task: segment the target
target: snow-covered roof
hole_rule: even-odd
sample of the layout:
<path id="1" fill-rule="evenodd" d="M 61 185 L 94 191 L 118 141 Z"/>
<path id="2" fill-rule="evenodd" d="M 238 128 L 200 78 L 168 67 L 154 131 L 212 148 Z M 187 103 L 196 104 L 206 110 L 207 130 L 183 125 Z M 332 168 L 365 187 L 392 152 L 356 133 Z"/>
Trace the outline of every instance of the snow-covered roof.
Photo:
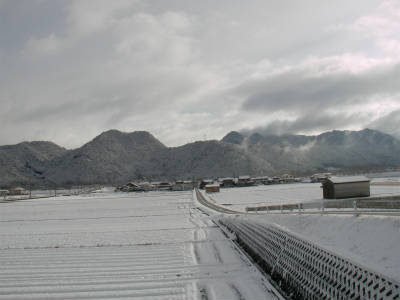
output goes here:
<path id="1" fill-rule="evenodd" d="M 202 182 L 205 183 L 211 183 L 215 180 L 211 179 L 203 179 Z"/>
<path id="2" fill-rule="evenodd" d="M 221 186 L 217 183 L 210 183 L 212 184 L 208 184 L 204 187 L 219 187 Z"/>
<path id="3" fill-rule="evenodd" d="M 328 178 L 328 180 L 335 184 L 338 183 L 348 183 L 361 182 L 365 182 L 370 181 L 367 177 L 363 176 L 348 176 L 344 177 L 332 177 Z"/>
<path id="4" fill-rule="evenodd" d="M 255 179 L 259 180 L 266 179 L 270 179 L 270 177 L 266 176 L 262 176 L 253 178 L 254 179 L 257 180 Z"/>

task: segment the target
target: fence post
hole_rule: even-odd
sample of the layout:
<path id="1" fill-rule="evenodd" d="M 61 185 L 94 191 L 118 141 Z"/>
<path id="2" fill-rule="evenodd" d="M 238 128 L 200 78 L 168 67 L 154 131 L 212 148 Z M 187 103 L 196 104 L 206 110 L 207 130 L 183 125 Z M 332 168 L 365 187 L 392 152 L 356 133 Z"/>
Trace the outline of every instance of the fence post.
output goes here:
<path id="1" fill-rule="evenodd" d="M 353 201 L 354 215 L 357 216 L 357 200 L 355 200 Z"/>

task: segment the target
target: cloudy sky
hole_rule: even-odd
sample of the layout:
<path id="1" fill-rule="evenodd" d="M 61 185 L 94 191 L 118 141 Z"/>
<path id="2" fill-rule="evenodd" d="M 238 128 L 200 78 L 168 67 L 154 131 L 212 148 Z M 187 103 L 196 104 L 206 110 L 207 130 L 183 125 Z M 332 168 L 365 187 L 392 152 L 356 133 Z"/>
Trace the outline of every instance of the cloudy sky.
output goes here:
<path id="1" fill-rule="evenodd" d="M 78 147 L 107 129 L 118 129 L 124 131 L 148 130 L 168 146 L 175 146 L 196 140 L 220 138 L 232 130 L 255 130 L 275 134 L 290 133 L 314 134 L 333 129 L 356 130 L 369 127 L 400 136 L 400 0 L 339 0 L 331 1 L 309 0 L 300 1 L 240 0 L 93 0 L 0 0 L 0 144 L 11 144 L 26 140 L 50 140 L 68 148 Z"/>

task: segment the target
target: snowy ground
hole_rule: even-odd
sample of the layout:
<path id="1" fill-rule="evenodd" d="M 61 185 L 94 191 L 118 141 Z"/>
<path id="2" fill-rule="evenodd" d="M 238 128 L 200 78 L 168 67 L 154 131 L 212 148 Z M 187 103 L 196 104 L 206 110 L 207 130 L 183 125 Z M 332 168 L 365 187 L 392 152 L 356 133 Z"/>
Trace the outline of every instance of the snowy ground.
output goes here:
<path id="1" fill-rule="evenodd" d="M 264 185 L 251 187 L 233 188 L 222 188 L 219 193 L 215 193 L 207 195 L 218 204 L 234 210 L 243 211 L 244 213 L 246 206 L 256 206 L 282 204 L 304 203 L 322 200 L 322 191 L 320 183 L 297 183 L 293 184 L 286 184 Z M 400 181 L 398 185 L 371 185 L 371 197 L 378 196 L 383 196 L 400 195 Z M 385 180 L 373 180 L 373 183 L 383 182 Z M 396 179 L 384 179 L 389 182 L 392 182 Z"/>
<path id="2" fill-rule="evenodd" d="M 351 259 L 356 262 L 371 269 L 379 272 L 400 282 L 400 217 L 365 216 L 339 215 L 308 215 L 276 215 L 248 216 L 269 223 L 274 223 L 300 236 L 336 253 Z"/>
<path id="3" fill-rule="evenodd" d="M 103 298 L 176 299 L 279 299 L 270 292 L 273 288 L 211 221 L 209 217 L 194 207 L 191 192 L 152 192 L 140 194 L 121 194 L 107 193 L 20 201 L 0 204 L 0 299 L 99 299 Z"/>
<path id="4" fill-rule="evenodd" d="M 262 214 L 260 215 L 242 216 L 246 218 L 256 218 L 265 222 L 274 224 L 314 242 L 319 245 L 333 251 L 381 273 L 400 281 L 400 216 L 355 216 L 351 215 L 293 214 L 288 215 L 280 214 Z M 245 207 L 269 204 L 291 203 L 313 201 L 321 198 L 320 183 L 314 184 L 294 184 L 262 186 L 243 188 L 221 189 L 220 193 L 212 193 L 210 198 L 220 205 L 229 209 L 244 211 Z M 400 194 L 400 185 L 371 185 L 372 196 L 383 195 Z M 382 182 L 380 179 L 373 182 Z"/>

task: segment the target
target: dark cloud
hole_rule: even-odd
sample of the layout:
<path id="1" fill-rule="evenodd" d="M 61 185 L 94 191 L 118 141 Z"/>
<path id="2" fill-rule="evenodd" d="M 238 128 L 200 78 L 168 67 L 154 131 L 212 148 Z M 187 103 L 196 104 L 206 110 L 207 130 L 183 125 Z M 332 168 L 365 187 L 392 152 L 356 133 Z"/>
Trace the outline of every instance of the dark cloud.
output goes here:
<path id="1" fill-rule="evenodd" d="M 275 120 L 264 126 L 244 130 L 241 132 L 248 134 L 255 133 L 259 133 L 263 135 L 271 135 L 294 134 L 310 133 L 324 131 L 333 129 L 343 129 L 354 124 L 365 122 L 368 118 L 368 116 L 361 114 L 356 114 L 346 115 L 342 113 L 338 114 L 321 113 L 317 114 L 313 113 L 307 113 L 292 121 L 286 120 Z"/>
<path id="2" fill-rule="evenodd" d="M 41 0 L 21 0 L 17 1 L 9 0 L 1 0 L 0 5 L 0 48 L 11 51 L 19 51 L 24 45 L 27 39 L 33 36 L 43 37 L 56 31 L 63 32 L 66 26 L 67 2 L 60 0 L 45 1 Z"/>
<path id="3" fill-rule="evenodd" d="M 391 96 L 400 93 L 400 64 L 388 67 L 377 67 L 361 73 L 339 72 L 317 74 L 313 74 L 313 70 L 291 70 L 271 76 L 265 79 L 252 81 L 248 82 L 240 87 L 237 91 L 240 95 L 244 94 L 247 99 L 243 105 L 243 109 L 250 111 L 265 111 L 269 113 L 279 111 L 293 111 L 297 112 L 310 111 L 324 111 L 332 108 L 339 109 L 345 109 L 348 105 L 365 104 L 376 96 Z"/>

